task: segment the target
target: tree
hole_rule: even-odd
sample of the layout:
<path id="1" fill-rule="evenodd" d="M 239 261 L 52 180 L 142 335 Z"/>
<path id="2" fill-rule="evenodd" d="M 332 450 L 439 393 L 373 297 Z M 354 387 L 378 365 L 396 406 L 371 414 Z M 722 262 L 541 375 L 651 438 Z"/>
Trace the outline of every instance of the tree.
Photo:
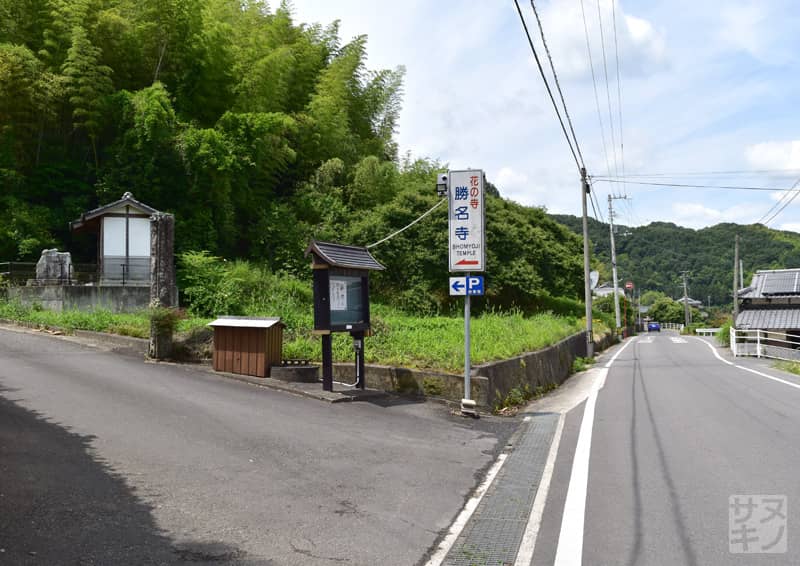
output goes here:
<path id="1" fill-rule="evenodd" d="M 84 29 L 77 25 L 72 32 L 72 43 L 67 53 L 67 57 L 61 70 L 67 79 L 66 86 L 69 102 L 72 107 L 73 124 L 76 129 L 83 129 L 90 139 L 94 157 L 95 170 L 99 170 L 99 161 L 97 149 L 97 138 L 103 125 L 103 106 L 107 97 L 113 90 L 113 84 L 111 79 L 112 69 L 99 63 L 100 49 L 92 45 Z"/>

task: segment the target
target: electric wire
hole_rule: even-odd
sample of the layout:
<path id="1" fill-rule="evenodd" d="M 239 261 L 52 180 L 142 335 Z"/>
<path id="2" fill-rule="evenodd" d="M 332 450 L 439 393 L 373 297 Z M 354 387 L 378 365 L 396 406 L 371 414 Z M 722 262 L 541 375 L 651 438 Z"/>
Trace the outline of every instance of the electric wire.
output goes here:
<path id="1" fill-rule="evenodd" d="M 585 168 L 585 165 L 575 133 L 558 77 L 549 48 L 547 44 L 541 20 L 535 5 L 534 0 L 529 0 L 536 20 L 542 41 L 554 79 L 555 83 L 564 111 L 565 116 L 581 163 L 581 166 Z"/>
<path id="2" fill-rule="evenodd" d="M 402 228 L 394 232 L 388 236 L 370 245 L 366 246 L 366 249 L 370 249 L 383 243 L 411 227 L 423 219 L 448 200 L 443 199 L 431 208 L 409 224 Z"/>
<path id="3" fill-rule="evenodd" d="M 581 170 L 581 165 L 571 142 L 557 105 L 556 101 L 546 77 L 538 55 L 536 51 L 530 34 L 519 4 L 518 0 L 514 0 L 515 4 L 517 10 L 531 50 L 544 84 L 552 103 L 562 130 L 576 165 L 579 171 Z"/>
<path id="4" fill-rule="evenodd" d="M 770 218 L 762 223 L 766 226 L 771 222 L 790 204 L 800 195 L 800 190 L 796 190 L 794 193 Z M 793 186 L 792 189 L 795 189 L 800 183 L 800 178 Z"/>
<path id="5" fill-rule="evenodd" d="M 595 201 L 600 212 L 600 220 L 604 223 L 606 223 L 605 216 L 604 218 L 602 206 L 601 208 L 597 200 Z M 591 197 L 596 199 L 596 196 L 594 191 L 593 191 L 589 193 Z"/>
<path id="6" fill-rule="evenodd" d="M 778 188 L 774 187 L 733 186 L 727 185 L 714 185 L 692 184 L 671 183 L 661 182 L 629 181 L 630 184 L 650 186 L 656 186 L 676 188 L 692 188 L 711 189 L 734 190 L 761 191 L 790 191 L 791 189 Z M 618 179 L 612 179 L 592 177 L 592 182 L 616 182 Z"/>
<path id="7" fill-rule="evenodd" d="M 761 169 L 757 170 L 717 170 L 713 171 L 669 172 L 643 173 L 633 173 L 614 177 L 622 179 L 656 177 L 673 177 L 675 178 L 697 176 L 714 176 L 761 175 L 782 175 L 795 177 L 800 169 Z"/>
<path id="8" fill-rule="evenodd" d="M 613 115 L 611 103 L 608 74 L 604 35 L 600 0 L 597 0 L 599 26 L 600 32 L 602 53 L 603 57 L 603 63 L 609 118 L 609 122 L 612 145 L 612 153 L 614 161 L 614 166 L 615 176 L 619 176 L 616 148 L 616 144 L 613 121 Z"/>
<path id="9" fill-rule="evenodd" d="M 616 10 L 615 8 L 617 0 L 612 0 L 612 16 L 616 66 L 617 93 L 618 101 L 618 105 L 620 148 L 620 155 L 622 171 L 622 176 L 625 177 L 625 163 L 624 144 L 623 125 L 622 102 L 621 87 L 620 62 L 617 33 Z M 625 182 L 623 180 L 623 192 L 626 194 Z"/>
<path id="10" fill-rule="evenodd" d="M 762 223 L 770 214 L 786 200 L 790 193 L 786 192 L 781 195 L 780 199 L 773 204 L 768 211 L 761 216 L 755 223 L 758 224 Z M 790 189 L 796 189 L 800 180 L 796 181 Z"/>
<path id="11" fill-rule="evenodd" d="M 599 100 L 596 77 L 594 69 L 588 30 L 585 12 L 584 0 L 580 0 L 587 51 L 593 86 L 594 95 L 599 123 L 603 150 L 606 166 L 607 174 L 611 177 L 611 171 L 605 135 L 605 130 L 602 117 Z"/>
<path id="12" fill-rule="evenodd" d="M 590 202 L 594 217 L 596 221 L 600 222 L 600 216 L 599 218 L 597 207 L 595 206 L 595 202 L 594 193 L 590 191 L 589 193 L 590 197 Z M 603 223 L 605 223 L 604 220 Z"/>

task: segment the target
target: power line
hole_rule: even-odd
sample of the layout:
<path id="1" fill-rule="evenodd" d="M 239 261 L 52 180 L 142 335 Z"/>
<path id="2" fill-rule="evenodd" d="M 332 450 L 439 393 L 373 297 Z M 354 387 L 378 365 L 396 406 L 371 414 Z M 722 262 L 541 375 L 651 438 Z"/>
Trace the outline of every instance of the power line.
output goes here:
<path id="1" fill-rule="evenodd" d="M 366 246 L 366 249 L 370 249 L 390 239 L 411 227 L 420 221 L 431 213 L 442 204 L 447 201 L 444 199 L 441 200 L 435 205 L 416 219 L 407 225 L 384 238 L 370 245 Z"/>
<path id="2" fill-rule="evenodd" d="M 536 19 L 542 41 L 553 75 L 557 90 L 559 94 L 567 121 L 581 164 L 581 166 L 585 168 L 584 160 L 579 147 L 573 126 L 567 107 L 550 51 L 546 41 L 542 23 L 535 5 L 534 0 L 529 0 Z"/>
<path id="3" fill-rule="evenodd" d="M 797 190 L 783 205 L 783 206 L 776 211 L 770 218 L 764 221 L 764 226 L 768 225 L 773 220 L 790 204 L 800 195 L 800 190 Z M 800 183 L 800 178 L 793 186 L 792 189 L 795 189 Z M 788 193 L 783 195 L 782 200 Z"/>
<path id="4" fill-rule="evenodd" d="M 618 98 L 619 129 L 620 143 L 620 153 L 623 178 L 625 175 L 624 137 L 623 132 L 622 100 L 621 93 L 620 62 L 617 36 L 616 13 L 615 5 L 617 0 L 612 0 L 612 15 L 614 39 L 616 66 L 617 92 Z M 623 191 L 626 192 L 624 180 L 623 182 Z"/>
<path id="5" fill-rule="evenodd" d="M 611 171 L 608 154 L 602 117 L 602 113 L 600 107 L 595 71 L 594 70 L 587 24 L 584 5 L 584 0 L 581 0 L 581 6 L 585 37 L 588 57 L 590 65 L 594 94 L 599 122 L 603 151 L 605 159 L 607 172 L 610 177 Z"/>
<path id="6" fill-rule="evenodd" d="M 605 224 L 606 220 L 603 214 L 603 210 L 600 206 L 600 202 L 597 202 L 597 197 L 594 193 L 594 191 L 590 191 L 589 196 L 592 200 L 592 209 L 597 205 L 597 209 L 595 209 L 595 220 L 598 220 L 597 215 L 597 210 L 601 211 L 600 212 L 600 216 L 599 221 Z"/>
<path id="7" fill-rule="evenodd" d="M 612 152 L 614 160 L 614 165 L 615 175 L 619 176 L 616 148 L 616 144 L 614 132 L 613 117 L 609 85 L 605 44 L 603 27 L 600 0 L 597 0 L 599 26 L 601 39 L 601 43 L 603 58 L 603 64 L 609 117 L 609 122 L 612 144 Z"/>
<path id="8" fill-rule="evenodd" d="M 789 191 L 790 189 L 771 187 L 733 186 L 725 185 L 682 184 L 678 183 L 668 183 L 637 181 L 628 181 L 630 184 L 652 186 L 658 186 L 676 188 L 697 188 L 712 189 L 735 190 L 764 191 Z M 616 182 L 619 178 L 604 178 L 592 177 L 592 182 Z"/>
<path id="9" fill-rule="evenodd" d="M 623 178 L 627 179 L 632 178 L 665 177 L 673 177 L 675 178 L 697 176 L 713 176 L 717 175 L 724 176 L 747 175 L 763 175 L 782 174 L 786 176 L 796 176 L 800 169 L 762 169 L 758 170 L 720 170 L 701 172 L 703 171 L 681 172 L 639 173 L 614 176 L 617 178 Z"/>
<path id="10" fill-rule="evenodd" d="M 754 223 L 758 224 L 761 223 L 779 206 L 780 206 L 789 195 L 791 193 L 785 192 L 778 201 L 774 203 L 772 207 L 763 215 L 761 216 L 759 220 Z M 790 190 L 797 188 L 800 178 L 798 181 L 794 183 Z M 783 210 L 783 208 L 772 217 L 776 216 Z M 799 191 L 795 193 L 795 197 Z"/>
<path id="11" fill-rule="evenodd" d="M 535 59 L 539 71 L 555 111 L 562 130 L 577 167 L 580 173 L 581 166 L 568 134 L 551 89 L 548 82 L 539 58 L 534 46 L 533 42 L 519 4 L 518 0 L 514 0 L 515 4 L 531 50 Z"/>

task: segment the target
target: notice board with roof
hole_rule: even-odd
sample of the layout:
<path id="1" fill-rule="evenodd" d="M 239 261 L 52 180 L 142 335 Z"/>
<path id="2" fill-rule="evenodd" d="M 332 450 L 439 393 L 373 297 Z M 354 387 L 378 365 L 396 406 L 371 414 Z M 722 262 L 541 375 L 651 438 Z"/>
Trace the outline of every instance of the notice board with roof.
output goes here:
<path id="1" fill-rule="evenodd" d="M 279 318 L 262 318 L 223 316 L 208 324 L 214 329 L 214 340 L 213 363 L 214 370 L 258 377 L 270 377 L 270 366 L 280 365 L 282 358 L 282 345 L 284 325 Z"/>
<path id="2" fill-rule="evenodd" d="M 369 271 L 386 269 L 369 252 L 366 248 L 332 243 L 313 241 L 305 253 L 312 256 L 312 262 L 314 293 L 314 328 L 317 333 L 365 331 L 370 328 L 370 318 L 368 280 Z"/>
<path id="3" fill-rule="evenodd" d="M 331 332 L 349 332 L 353 338 L 353 343 L 356 366 L 356 383 L 351 385 L 365 389 L 364 368 L 364 335 L 370 328 L 369 287 L 368 277 L 370 271 L 386 269 L 370 253 L 366 248 L 326 242 L 312 241 L 305 253 L 312 256 L 314 303 L 314 332 L 322 335 L 322 358 L 323 390 L 333 391 L 332 348 Z"/>

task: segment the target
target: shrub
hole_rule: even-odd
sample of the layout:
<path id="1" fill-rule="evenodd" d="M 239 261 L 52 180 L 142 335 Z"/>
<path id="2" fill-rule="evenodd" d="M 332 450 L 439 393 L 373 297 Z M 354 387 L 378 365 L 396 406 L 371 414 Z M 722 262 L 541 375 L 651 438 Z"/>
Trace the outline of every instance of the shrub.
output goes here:
<path id="1" fill-rule="evenodd" d="M 732 321 L 726 321 L 722 326 L 716 335 L 716 338 L 719 343 L 726 347 L 730 347 L 730 330 L 732 325 Z"/>
<path id="2" fill-rule="evenodd" d="M 594 362 L 594 358 L 588 357 L 581 357 L 579 356 L 574 359 L 572 367 L 572 372 L 576 373 L 584 371 L 590 367 Z"/>

